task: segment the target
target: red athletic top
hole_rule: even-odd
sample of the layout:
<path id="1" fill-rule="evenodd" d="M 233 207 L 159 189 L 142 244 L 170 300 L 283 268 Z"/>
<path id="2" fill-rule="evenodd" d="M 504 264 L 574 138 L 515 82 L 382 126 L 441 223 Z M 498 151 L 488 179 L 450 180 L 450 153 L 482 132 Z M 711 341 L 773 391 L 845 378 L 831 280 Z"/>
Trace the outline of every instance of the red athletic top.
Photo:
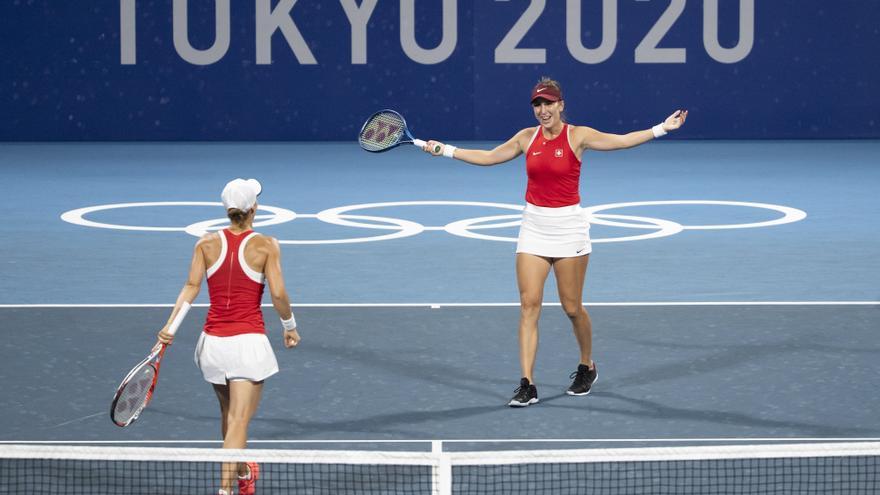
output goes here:
<path id="1" fill-rule="evenodd" d="M 545 139 L 539 125 L 526 152 L 526 166 L 528 178 L 526 197 L 527 202 L 537 206 L 548 207 L 557 207 L 568 206 L 580 203 L 579 184 L 581 161 L 577 159 L 568 139 L 569 125 L 565 124 L 559 136 L 552 140 Z"/>
<path id="2" fill-rule="evenodd" d="M 263 274 L 255 271 L 246 265 L 244 258 L 244 249 L 247 243 L 256 233 L 249 231 L 236 235 L 225 229 L 220 232 L 222 245 L 220 257 L 207 271 L 210 306 L 204 329 L 206 334 L 224 337 L 248 333 L 266 333 L 260 307 L 266 279 Z"/>

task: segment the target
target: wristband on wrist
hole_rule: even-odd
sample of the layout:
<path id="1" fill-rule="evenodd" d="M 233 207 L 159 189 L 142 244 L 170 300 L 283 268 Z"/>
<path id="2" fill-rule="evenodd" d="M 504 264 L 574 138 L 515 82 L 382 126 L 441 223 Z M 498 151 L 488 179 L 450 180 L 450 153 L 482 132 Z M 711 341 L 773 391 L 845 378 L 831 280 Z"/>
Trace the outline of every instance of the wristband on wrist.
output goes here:
<path id="1" fill-rule="evenodd" d="M 296 321 L 294 316 L 292 312 L 291 311 L 291 316 L 290 318 L 286 320 L 282 319 L 280 320 L 284 331 L 289 331 L 295 329 L 297 325 L 296 326 Z"/>
<path id="2" fill-rule="evenodd" d="M 449 158 L 454 158 L 454 152 L 458 148 L 452 145 L 446 144 L 443 149 L 443 156 Z"/>
<path id="3" fill-rule="evenodd" d="M 656 125 L 652 127 L 652 130 L 654 138 L 658 138 L 666 135 L 667 131 L 663 128 L 663 124 L 661 123 Z"/>

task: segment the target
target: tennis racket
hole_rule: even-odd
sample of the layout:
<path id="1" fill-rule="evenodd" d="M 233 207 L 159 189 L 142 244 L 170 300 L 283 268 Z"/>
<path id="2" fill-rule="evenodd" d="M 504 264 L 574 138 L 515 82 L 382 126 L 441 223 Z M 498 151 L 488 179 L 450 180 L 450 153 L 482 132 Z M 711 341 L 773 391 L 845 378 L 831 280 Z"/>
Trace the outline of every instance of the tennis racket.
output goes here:
<path id="1" fill-rule="evenodd" d="M 375 113 L 366 120 L 359 134 L 359 144 L 364 150 L 377 153 L 386 151 L 403 144 L 410 143 L 422 148 L 427 142 L 413 137 L 408 128 L 405 120 L 401 114 L 393 110 L 385 109 Z M 441 149 L 440 145 L 436 145 L 434 152 L 438 153 Z"/>
<path id="2" fill-rule="evenodd" d="M 124 427 L 133 423 L 150 401 L 157 383 L 160 363 L 168 344 L 158 344 L 145 359 L 135 366 L 125 377 L 116 392 L 111 407 L 111 419 L 117 426 Z M 191 307 L 189 303 L 184 302 L 168 329 L 168 333 L 174 335 Z"/>

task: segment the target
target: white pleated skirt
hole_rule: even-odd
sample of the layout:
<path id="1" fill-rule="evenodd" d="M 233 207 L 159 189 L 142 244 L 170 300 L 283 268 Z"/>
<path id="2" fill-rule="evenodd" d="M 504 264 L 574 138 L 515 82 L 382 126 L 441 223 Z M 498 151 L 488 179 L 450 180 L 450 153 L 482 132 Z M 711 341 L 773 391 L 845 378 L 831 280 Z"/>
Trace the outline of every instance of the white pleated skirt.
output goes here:
<path id="1" fill-rule="evenodd" d="M 205 380 L 213 384 L 225 384 L 229 381 L 244 380 L 260 382 L 279 371 L 277 361 L 266 334 L 250 333 L 226 337 L 214 336 L 202 332 L 195 350 L 195 363 L 202 373 Z"/>
<path id="2" fill-rule="evenodd" d="M 579 205 L 573 205 L 555 208 L 538 206 L 526 203 L 523 213 L 516 251 L 518 253 L 524 253 L 553 258 L 562 258 L 583 256 L 591 253 L 591 243 L 589 235 L 590 226 L 587 215 Z"/>

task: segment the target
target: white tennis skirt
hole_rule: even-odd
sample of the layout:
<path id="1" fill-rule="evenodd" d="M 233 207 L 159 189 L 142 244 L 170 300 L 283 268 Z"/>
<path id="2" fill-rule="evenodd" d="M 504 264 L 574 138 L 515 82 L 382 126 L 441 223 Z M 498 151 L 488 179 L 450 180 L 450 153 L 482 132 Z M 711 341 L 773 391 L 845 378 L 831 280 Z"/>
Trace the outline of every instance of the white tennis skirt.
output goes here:
<path id="1" fill-rule="evenodd" d="M 195 350 L 195 363 L 202 373 L 205 380 L 214 384 L 225 384 L 229 381 L 240 380 L 247 380 L 255 382 L 262 381 L 279 371 L 277 361 L 268 338 L 265 334 L 249 333 L 226 337 L 214 336 L 202 332 Z"/>
<path id="2" fill-rule="evenodd" d="M 591 243 L 589 235 L 590 226 L 587 215 L 578 204 L 562 207 L 542 207 L 527 203 L 523 212 L 516 253 L 525 253 L 554 258 L 562 258 L 583 256 L 591 253 Z"/>

